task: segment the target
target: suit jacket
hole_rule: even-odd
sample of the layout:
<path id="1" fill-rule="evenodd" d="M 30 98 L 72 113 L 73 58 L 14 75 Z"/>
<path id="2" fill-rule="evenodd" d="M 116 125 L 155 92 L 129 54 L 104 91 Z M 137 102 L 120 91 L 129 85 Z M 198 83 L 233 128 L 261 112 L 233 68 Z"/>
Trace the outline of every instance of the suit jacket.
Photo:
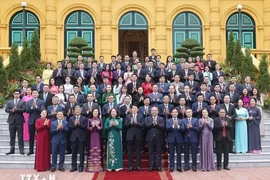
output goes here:
<path id="1" fill-rule="evenodd" d="M 220 93 L 219 94 L 219 99 L 217 96 L 216 92 L 214 92 L 210 95 L 213 96 L 216 98 L 216 99 L 218 103 L 218 99 L 221 105 L 222 104 L 224 100 L 224 94 Z"/>
<path id="2" fill-rule="evenodd" d="M 188 142 L 189 139 L 192 143 L 200 142 L 199 141 L 198 135 L 200 130 L 199 125 L 199 120 L 195 118 L 191 118 L 191 123 L 192 127 L 189 129 L 187 128 L 188 120 L 186 117 L 183 121 L 185 131 L 184 134 L 183 138 L 184 142 Z"/>
<path id="3" fill-rule="evenodd" d="M 170 104 L 172 104 L 175 108 L 179 103 L 179 96 L 175 93 L 173 94 L 168 94 L 170 100 Z"/>
<path id="4" fill-rule="evenodd" d="M 160 82 L 158 84 L 157 82 L 158 90 L 159 92 L 163 94 L 168 94 L 169 86 L 169 84 L 165 82 L 165 84 L 164 82 L 162 86 Z"/>
<path id="5" fill-rule="evenodd" d="M 66 120 L 62 120 L 63 128 L 64 129 L 61 129 L 57 130 L 58 122 L 58 120 L 56 120 L 51 122 L 51 143 L 54 144 L 64 144 L 66 143 L 66 139 L 65 135 L 69 130 L 68 126 L 68 122 Z"/>
<path id="6" fill-rule="evenodd" d="M 153 123 L 153 118 L 154 117 L 150 116 L 146 118 L 145 122 L 145 126 L 147 130 L 146 141 L 152 141 L 156 136 L 156 141 L 158 142 L 162 142 L 164 141 L 164 137 L 165 123 L 163 118 L 159 116 L 157 116 L 157 123 L 155 126 Z"/>
<path id="7" fill-rule="evenodd" d="M 48 105 L 47 112 L 47 116 L 51 121 L 55 121 L 57 118 L 56 119 L 56 114 L 52 114 L 53 108 L 55 106 L 51 105 L 49 107 Z M 57 105 L 57 107 L 55 111 L 56 112 L 64 112 L 64 110 L 65 110 L 63 106 L 59 105 Z"/>
<path id="8" fill-rule="evenodd" d="M 214 105 L 216 106 L 212 109 L 210 104 L 207 108 L 207 109 L 209 113 L 209 117 L 211 117 L 213 119 L 217 118 L 218 116 L 219 118 L 219 114 L 220 106 L 218 105 Z"/>
<path id="9" fill-rule="evenodd" d="M 131 82 L 127 84 L 127 90 L 128 94 L 131 94 L 129 95 L 134 96 L 137 92 L 138 91 L 134 91 L 133 93 L 133 87 L 134 89 L 133 84 L 133 82 Z M 136 84 L 136 90 L 140 87 L 141 87 L 141 83 L 140 85 L 137 81 Z"/>
<path id="10" fill-rule="evenodd" d="M 201 82 L 203 82 L 203 76 L 202 72 L 198 72 L 194 71 L 194 80 L 200 83 Z"/>
<path id="11" fill-rule="evenodd" d="M 181 122 L 183 121 L 179 119 L 177 120 L 178 122 L 178 127 L 173 127 L 174 123 L 173 124 L 173 119 L 171 118 L 172 119 L 168 119 L 166 122 L 167 138 L 167 142 L 170 143 L 174 143 L 176 141 L 178 143 L 182 143 L 183 141 L 183 132 L 185 131 L 183 122 Z"/>
<path id="12" fill-rule="evenodd" d="M 230 116 L 232 118 L 229 120 L 234 121 L 236 116 L 236 111 L 234 105 L 230 104 L 229 103 L 229 108 L 227 111 L 225 104 L 221 104 L 220 107 L 221 108 L 225 109 L 226 113 L 226 115 Z"/>
<path id="13" fill-rule="evenodd" d="M 184 84 L 187 85 L 194 90 L 191 92 L 195 91 L 195 93 L 199 91 L 200 90 L 200 86 L 198 82 L 194 81 L 193 82 L 192 86 L 190 82 L 191 81 L 188 81 Z"/>
<path id="14" fill-rule="evenodd" d="M 123 117 L 123 121 L 125 121 L 126 116 L 131 113 L 127 112 L 126 114 L 127 107 L 126 104 L 123 104 L 119 106 L 119 114 L 122 119 Z M 131 108 L 131 105 L 128 105 L 129 108 Z"/>
<path id="15" fill-rule="evenodd" d="M 40 83 L 39 89 L 39 91 L 37 87 L 37 84 L 34 84 L 32 87 L 32 91 L 35 90 L 38 90 L 38 94 L 39 92 L 39 94 L 43 93 L 43 88 L 44 84 L 42 83 Z"/>
<path id="16" fill-rule="evenodd" d="M 105 70 L 106 64 L 104 62 L 103 64 L 99 63 L 98 62 L 97 66 L 99 69 L 104 70 Z"/>
<path id="17" fill-rule="evenodd" d="M 236 106 L 240 97 L 240 94 L 236 92 L 233 93 L 232 97 L 230 96 L 230 92 L 228 92 L 224 95 L 229 95 L 231 98 L 230 102 Z"/>
<path id="18" fill-rule="evenodd" d="M 86 117 L 82 116 L 80 116 L 79 120 L 79 124 L 75 126 L 74 124 L 76 119 L 76 116 L 75 115 L 71 117 L 69 121 L 69 128 L 71 132 L 70 136 L 70 140 L 71 142 L 75 142 L 78 137 L 79 142 L 83 142 L 85 141 L 85 137 L 87 125 L 88 122 Z"/>
<path id="19" fill-rule="evenodd" d="M 139 73 L 137 68 L 136 70 L 135 68 L 134 73 L 135 74 L 138 76 L 137 82 L 140 84 L 142 84 L 144 81 L 145 76 L 144 71 L 142 68 Z"/>
<path id="20" fill-rule="evenodd" d="M 82 77 L 80 71 L 81 70 L 77 70 L 74 72 L 74 76 L 77 80 L 77 78 Z M 88 72 L 85 70 L 83 70 L 83 75 L 84 79 L 88 78 Z"/>
<path id="21" fill-rule="evenodd" d="M 218 75 L 217 71 L 214 71 L 212 72 L 213 76 L 212 84 L 217 84 L 218 82 Z M 225 75 L 224 72 L 220 71 L 219 70 L 220 74 L 218 74 L 224 76 Z"/>
<path id="22" fill-rule="evenodd" d="M 150 72 L 150 68 L 145 68 L 143 74 L 146 76 L 148 73 L 152 78 L 152 80 L 155 80 L 156 75 L 155 77 L 156 73 L 157 70 L 153 67 L 152 68 L 152 72 Z"/>
<path id="23" fill-rule="evenodd" d="M 157 100 L 155 100 L 154 96 L 154 92 L 152 93 L 150 93 L 148 97 L 150 98 L 151 104 L 155 104 L 155 105 L 159 104 L 163 102 L 163 94 L 162 94 L 158 92 L 157 95 Z"/>
<path id="24" fill-rule="evenodd" d="M 102 110 L 102 117 L 105 118 L 109 117 L 109 112 L 108 111 L 110 107 L 109 108 L 109 103 L 107 103 L 103 105 Z M 113 109 L 114 108 L 118 110 L 119 108 L 119 107 L 115 102 L 113 105 Z"/>
<path id="25" fill-rule="evenodd" d="M 73 116 L 74 115 L 74 111 L 76 106 L 80 104 L 74 103 L 72 107 L 69 101 L 65 106 L 64 113 L 64 114 L 67 118 L 68 123 L 69 122 L 69 118 Z"/>
<path id="26" fill-rule="evenodd" d="M 58 69 L 53 70 L 53 72 L 52 76 L 55 80 L 55 84 L 58 86 L 65 84 L 65 82 L 66 72 L 64 68 L 61 68 L 59 76 L 58 73 Z"/>
<path id="27" fill-rule="evenodd" d="M 92 112 L 90 112 L 90 109 L 88 101 L 87 103 L 84 103 L 82 107 L 82 115 L 89 118 L 92 118 Z M 94 109 L 98 109 L 98 111 L 100 111 L 100 107 L 98 103 L 92 102 L 92 108 L 91 108 L 93 112 Z"/>
<path id="28" fill-rule="evenodd" d="M 34 99 L 29 100 L 26 104 L 26 112 L 30 114 L 29 115 L 28 124 L 31 125 L 35 124 L 36 119 L 40 118 L 40 114 L 41 112 L 44 108 L 44 104 L 43 100 L 37 98 L 36 102 L 37 108 L 33 108 Z"/>
<path id="29" fill-rule="evenodd" d="M 119 70 L 115 70 L 114 72 L 113 70 L 113 80 L 117 81 L 117 78 L 120 77 L 123 77 L 125 71 L 120 70 L 122 71 L 120 71 L 120 76 L 119 76 L 118 71 Z"/>
<path id="30" fill-rule="evenodd" d="M 78 92 L 77 97 L 76 97 L 75 93 L 74 96 L 75 94 L 77 105 L 78 103 L 81 107 L 85 102 L 85 98 L 83 94 L 79 94 Z"/>
<path id="31" fill-rule="evenodd" d="M 185 71 L 186 73 L 185 69 L 181 69 L 180 72 L 180 74 L 181 82 L 185 82 L 184 83 L 188 81 L 188 78 L 189 77 L 185 78 L 186 74 Z M 187 73 L 187 77 L 189 74 L 194 74 L 192 70 L 188 69 Z"/>
<path id="32" fill-rule="evenodd" d="M 124 60 L 121 64 L 122 70 L 125 71 L 126 71 L 127 66 L 131 66 L 132 64 L 132 62 L 128 61 L 126 65 L 126 62 Z"/>
<path id="33" fill-rule="evenodd" d="M 230 141 L 232 141 L 231 130 L 232 132 L 232 124 L 230 119 L 226 117 L 225 120 L 228 124 L 227 126 L 223 127 L 222 122 L 220 117 L 218 117 L 214 119 L 214 140 L 217 141 L 221 141 L 223 136 L 223 128 L 225 128 L 226 132 L 226 138 Z"/>
<path id="34" fill-rule="evenodd" d="M 144 121 L 143 115 L 137 113 L 136 118 L 137 124 L 133 124 L 131 123 L 133 119 L 133 114 L 131 113 L 127 115 L 125 119 L 125 124 L 127 131 L 126 136 L 126 140 L 129 141 L 133 140 L 133 137 L 137 138 L 136 139 L 136 141 L 144 141 L 143 134 L 143 130 L 142 130 L 144 125 Z"/>
<path id="35" fill-rule="evenodd" d="M 253 95 L 253 90 L 255 86 L 251 84 L 250 83 L 248 88 L 247 85 L 244 83 L 242 87 L 242 90 L 246 88 L 248 91 L 248 95 L 251 96 Z"/>
<path id="36" fill-rule="evenodd" d="M 174 81 L 173 78 L 175 75 L 179 75 L 181 79 L 181 75 L 180 70 L 176 69 L 176 71 L 172 72 L 174 71 L 167 72 L 167 75 L 168 81 L 169 79 L 172 83 Z"/>
<path id="37" fill-rule="evenodd" d="M 137 113 L 144 115 L 144 117 L 147 117 L 151 115 L 151 108 L 153 107 L 149 106 L 148 107 L 148 112 L 146 112 L 144 104 L 143 106 L 139 107 L 139 112 Z"/>
<path id="38" fill-rule="evenodd" d="M 44 104 L 44 108 L 47 109 L 48 107 L 48 106 L 52 105 L 52 98 L 54 95 L 50 92 L 48 92 L 47 95 L 46 101 L 44 101 L 44 93 L 39 94 L 38 99 L 39 99 L 43 100 Z"/>
<path id="39" fill-rule="evenodd" d="M 192 105 L 195 101 L 196 103 L 196 98 L 193 94 L 189 93 L 189 99 L 185 93 L 181 93 L 180 97 L 184 97 L 186 100 L 186 106 L 190 108 L 192 108 Z"/>
<path id="40" fill-rule="evenodd" d="M 196 102 L 192 104 L 193 117 L 197 118 L 198 119 L 202 118 L 201 117 L 201 111 L 198 111 L 199 104 L 200 103 Z M 206 109 L 208 106 L 209 105 L 203 102 L 202 103 L 202 109 Z"/>
<path id="41" fill-rule="evenodd" d="M 207 61 L 204 61 L 204 67 L 207 66 L 209 66 L 210 71 L 213 72 L 215 69 L 216 61 L 212 60 L 211 59 L 209 63 L 208 59 Z"/>
<path id="42" fill-rule="evenodd" d="M 174 108 L 175 107 L 171 104 L 168 104 L 168 112 L 169 112 L 166 116 L 165 110 L 166 112 L 165 104 L 163 103 L 159 105 L 158 108 L 159 116 L 163 117 L 165 119 L 170 119 L 171 117 L 171 113 Z"/>
<path id="43" fill-rule="evenodd" d="M 25 112 L 26 104 L 23 100 L 19 99 L 18 100 L 16 107 L 17 107 L 17 109 L 14 113 L 12 110 L 15 106 L 14 101 L 14 99 L 8 101 L 5 107 L 5 112 L 9 114 L 8 116 L 7 123 L 10 124 L 16 123 L 17 125 L 21 125 L 25 122 L 24 119 L 23 112 Z"/>

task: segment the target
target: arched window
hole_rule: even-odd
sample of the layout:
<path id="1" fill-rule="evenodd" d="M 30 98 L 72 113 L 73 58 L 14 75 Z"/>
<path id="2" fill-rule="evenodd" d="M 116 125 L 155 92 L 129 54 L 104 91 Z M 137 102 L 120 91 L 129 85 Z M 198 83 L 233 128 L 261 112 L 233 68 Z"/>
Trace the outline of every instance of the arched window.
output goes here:
<path id="1" fill-rule="evenodd" d="M 141 13 L 135 12 L 129 12 L 125 14 L 121 17 L 121 18 L 119 22 L 119 30 L 147 30 L 148 28 L 148 24 L 146 18 Z"/>
<path id="2" fill-rule="evenodd" d="M 255 25 L 254 21 L 252 17 L 246 13 L 241 12 L 241 20 L 239 17 L 239 13 L 235 13 L 230 16 L 227 21 L 226 26 L 226 31 L 227 38 L 228 40 L 229 36 L 231 30 L 234 34 L 235 39 L 236 41 L 239 37 L 239 36 L 241 32 L 241 38 L 242 46 L 245 47 L 256 48 L 255 35 Z"/>
<path id="3" fill-rule="evenodd" d="M 181 12 L 183 13 L 179 13 L 175 18 L 173 22 L 173 53 L 175 53 L 177 48 L 181 46 L 181 43 L 187 39 L 191 39 L 189 38 L 196 39 L 201 45 L 202 43 L 202 24 L 200 18 L 195 14 L 191 12 Z"/>
<path id="4" fill-rule="evenodd" d="M 39 28 L 39 21 L 36 15 L 33 13 L 29 11 L 26 11 L 25 14 L 25 18 L 23 12 L 24 11 L 20 11 L 13 15 L 13 16 L 10 21 L 10 36 L 9 41 L 10 47 L 12 43 L 16 41 L 17 42 L 19 46 L 21 46 L 23 41 L 23 27 L 25 24 L 25 35 L 28 40 L 30 40 L 34 30 L 38 28 Z"/>
<path id="5" fill-rule="evenodd" d="M 89 46 L 94 47 L 94 22 L 90 14 L 86 12 L 82 11 L 77 11 L 70 13 L 67 17 L 65 21 L 65 48 L 69 47 L 68 46 L 69 41 L 76 37 L 81 37 L 84 39 L 85 39 Z"/>

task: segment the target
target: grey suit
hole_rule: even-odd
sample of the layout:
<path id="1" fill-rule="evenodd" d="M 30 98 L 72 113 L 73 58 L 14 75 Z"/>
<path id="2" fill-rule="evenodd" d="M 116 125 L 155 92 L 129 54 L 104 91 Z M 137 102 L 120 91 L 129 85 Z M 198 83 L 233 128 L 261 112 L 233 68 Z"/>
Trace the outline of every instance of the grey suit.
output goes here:
<path id="1" fill-rule="evenodd" d="M 23 112 L 25 112 L 25 106 L 26 106 L 25 102 L 20 99 L 17 100 L 17 102 L 16 106 L 17 110 L 13 112 L 13 108 L 15 107 L 15 99 L 8 101 L 5 108 L 5 112 L 9 114 L 7 121 L 7 122 L 9 125 L 10 141 L 10 145 L 11 151 L 14 151 L 15 147 L 15 140 L 16 132 L 17 130 L 18 142 L 20 151 L 22 151 L 24 150 L 23 131 L 23 127 L 24 119 Z"/>

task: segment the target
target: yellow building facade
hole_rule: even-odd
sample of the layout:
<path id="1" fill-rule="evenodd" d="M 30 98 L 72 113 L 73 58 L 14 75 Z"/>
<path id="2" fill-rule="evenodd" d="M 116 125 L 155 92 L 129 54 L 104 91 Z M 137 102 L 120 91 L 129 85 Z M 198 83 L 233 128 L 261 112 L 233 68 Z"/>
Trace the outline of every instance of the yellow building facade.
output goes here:
<path id="1" fill-rule="evenodd" d="M 214 59 L 223 60 L 226 54 L 226 41 L 228 34 L 228 22 L 231 16 L 237 13 L 237 5 L 242 4 L 242 14 L 246 15 L 242 21 L 244 27 L 249 20 L 245 17 L 249 17 L 253 24 L 246 32 L 244 28 L 241 33 L 242 39 L 246 38 L 246 43 L 250 45 L 254 50 L 267 51 L 270 49 L 270 0 L 243 0 L 239 1 L 231 0 L 27 0 L 26 11 L 35 15 L 38 20 L 38 26 L 40 29 L 40 38 L 42 59 L 54 61 L 60 60 L 64 58 L 65 51 L 67 44 L 67 18 L 74 12 L 84 12 L 89 14 L 93 22 L 92 26 L 90 27 L 91 31 L 87 31 L 87 22 L 85 26 L 85 37 L 93 36 L 90 43 L 95 48 L 95 58 L 103 54 L 106 61 L 110 61 L 110 56 L 122 52 L 127 53 L 126 48 L 137 50 L 136 48 L 141 48 L 141 55 L 150 53 L 151 48 L 155 48 L 157 53 L 161 55 L 164 62 L 166 55 L 173 55 L 176 47 L 180 45 L 185 38 L 196 37 L 200 40 L 203 47 L 205 47 L 205 53 L 211 53 Z M 18 33 L 16 29 L 12 32 L 12 25 L 14 16 L 22 11 L 21 0 L 14 0 L 10 1 L 0 0 L 0 52 L 5 56 L 5 52 L 12 42 L 13 35 L 18 38 Z M 123 30 L 122 32 L 120 22 L 122 17 L 131 11 L 139 14 L 138 18 L 143 17 L 146 21 L 146 26 L 136 29 L 136 24 L 132 26 L 128 21 L 124 22 Z M 194 16 L 198 18 L 197 34 L 193 32 Z M 141 38 L 144 42 L 144 48 L 142 42 L 133 47 L 131 43 Z M 232 29 L 238 32 L 237 25 L 233 26 L 233 21 L 238 22 L 232 18 Z M 175 24 L 179 15 L 179 27 Z M 131 22 L 133 17 L 131 14 L 129 18 Z M 185 20 L 190 21 L 190 27 Z M 82 32 L 76 30 L 75 24 L 74 32 Z M 182 18 L 181 13 L 186 13 Z M 72 19 L 70 21 L 72 25 Z"/>

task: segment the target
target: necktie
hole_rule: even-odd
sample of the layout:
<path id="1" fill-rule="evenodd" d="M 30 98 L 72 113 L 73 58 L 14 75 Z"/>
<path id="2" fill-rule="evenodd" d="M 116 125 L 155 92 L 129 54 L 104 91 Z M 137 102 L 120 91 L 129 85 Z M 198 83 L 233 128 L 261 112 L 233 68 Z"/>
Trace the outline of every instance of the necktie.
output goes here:
<path id="1" fill-rule="evenodd" d="M 47 97 L 47 93 L 44 93 L 44 98 L 43 96 L 44 102 L 46 102 Z"/>
<path id="2" fill-rule="evenodd" d="M 184 117 L 185 111 L 185 107 L 181 107 L 181 112 L 183 117 Z"/>
<path id="3" fill-rule="evenodd" d="M 57 108 L 57 106 L 55 104 L 53 107 L 53 111 L 55 112 Z"/>
<path id="4" fill-rule="evenodd" d="M 110 109 L 114 108 L 113 107 L 113 104 L 111 102 L 110 104 Z"/>
<path id="5" fill-rule="evenodd" d="M 136 124 L 137 124 L 136 115 L 134 113 L 133 118 L 133 123 Z"/>
<path id="6" fill-rule="evenodd" d="M 176 129 L 178 125 L 177 121 L 177 118 L 174 118 L 174 126 Z"/>
<path id="7" fill-rule="evenodd" d="M 121 71 L 119 69 L 118 72 L 118 78 L 121 74 Z"/>
<path id="8" fill-rule="evenodd" d="M 193 81 L 190 81 L 190 84 L 192 88 L 193 86 Z"/>
<path id="9" fill-rule="evenodd" d="M 157 124 L 157 120 L 155 116 L 153 119 L 154 119 L 154 124 Z"/>
<path id="10" fill-rule="evenodd" d="M 223 132 L 222 133 L 223 137 L 226 137 L 226 130 L 224 126 L 223 128 Z M 222 119 L 222 123 L 226 122 L 225 121 L 223 117 Z"/>
<path id="11" fill-rule="evenodd" d="M 233 92 L 230 93 L 231 101 L 233 97 Z"/>
<path id="12" fill-rule="evenodd" d="M 202 107 L 202 103 L 199 103 L 199 107 Z"/>
<path id="13" fill-rule="evenodd" d="M 211 112 L 215 111 L 214 110 L 214 105 L 211 105 L 210 113 Z"/>
<path id="14" fill-rule="evenodd" d="M 89 109 L 91 113 L 92 111 L 92 102 L 89 103 Z"/>
<path id="15" fill-rule="evenodd" d="M 150 74 L 152 72 L 152 68 L 150 68 L 149 72 L 150 70 Z"/>
<path id="16" fill-rule="evenodd" d="M 154 98 L 156 102 L 158 98 L 157 93 L 154 93 Z"/>
<path id="17" fill-rule="evenodd" d="M 15 104 L 14 102 L 15 107 L 17 107 L 18 101 L 18 99 L 15 99 Z"/>
<path id="18" fill-rule="evenodd" d="M 190 123 L 191 122 L 191 118 L 188 118 L 188 123 Z"/>
<path id="19" fill-rule="evenodd" d="M 81 76 L 84 77 L 84 75 L 83 70 L 79 70 L 81 71 Z"/>
<path id="20" fill-rule="evenodd" d="M 148 113 L 148 106 L 145 106 L 145 113 Z"/>
<path id="21" fill-rule="evenodd" d="M 37 84 L 37 90 L 40 91 L 40 84 Z"/>

